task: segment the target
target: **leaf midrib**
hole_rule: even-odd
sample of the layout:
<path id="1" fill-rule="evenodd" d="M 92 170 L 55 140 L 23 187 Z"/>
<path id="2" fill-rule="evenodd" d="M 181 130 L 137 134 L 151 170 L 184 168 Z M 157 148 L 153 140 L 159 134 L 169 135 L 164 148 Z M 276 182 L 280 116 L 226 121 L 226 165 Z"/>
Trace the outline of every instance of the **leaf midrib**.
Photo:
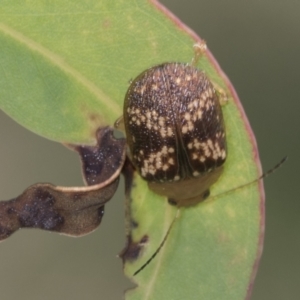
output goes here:
<path id="1" fill-rule="evenodd" d="M 29 49 L 35 51 L 44 57 L 49 61 L 55 65 L 67 74 L 71 75 L 75 79 L 100 101 L 108 110 L 112 110 L 117 116 L 122 114 L 121 108 L 107 95 L 97 86 L 94 83 L 84 76 L 77 70 L 65 62 L 63 58 L 56 54 L 51 51 L 40 44 L 27 37 L 21 33 L 1 22 L 0 23 L 0 31 L 9 36 L 18 42 L 23 44 Z"/>

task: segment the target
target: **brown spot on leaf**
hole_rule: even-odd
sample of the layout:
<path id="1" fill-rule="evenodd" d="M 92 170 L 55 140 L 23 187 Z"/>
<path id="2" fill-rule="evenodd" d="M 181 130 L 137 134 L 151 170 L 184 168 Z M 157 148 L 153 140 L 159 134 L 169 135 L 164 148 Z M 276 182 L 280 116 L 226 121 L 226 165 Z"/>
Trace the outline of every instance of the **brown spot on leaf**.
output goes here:
<path id="1" fill-rule="evenodd" d="M 129 238 L 130 233 L 132 229 L 131 214 L 130 203 L 131 205 L 131 191 L 133 184 L 133 180 L 134 168 L 130 160 L 127 158 L 125 161 L 122 171 L 123 176 L 124 174 L 125 182 L 125 230 L 127 238 Z"/>
<path id="2" fill-rule="evenodd" d="M 126 195 L 130 196 L 132 187 L 133 187 L 133 177 L 135 170 L 135 169 L 130 159 L 126 158 L 122 171 L 123 176 L 124 174 L 125 182 L 125 191 Z"/>
<path id="3" fill-rule="evenodd" d="M 127 246 L 119 255 L 123 261 L 124 264 L 127 261 L 133 261 L 137 260 L 140 256 L 141 252 L 143 249 L 145 244 L 148 243 L 149 239 L 150 238 L 146 235 L 145 235 L 137 242 L 133 242 L 131 236 L 128 237 L 128 241 Z"/>
<path id="4" fill-rule="evenodd" d="M 136 260 L 140 257 L 146 243 L 148 243 L 149 239 L 148 235 L 144 235 L 138 242 L 134 242 L 131 235 L 132 229 L 137 228 L 139 225 L 131 216 L 130 204 L 132 200 L 131 197 L 131 190 L 134 186 L 133 181 L 134 172 L 136 172 L 135 168 L 129 159 L 126 159 L 122 172 L 125 178 L 126 206 L 125 204 L 126 212 L 126 218 L 127 223 L 126 225 L 127 245 L 119 255 L 119 256 L 123 261 L 124 264 L 127 260 L 128 261 L 132 262 Z"/>
<path id="5" fill-rule="evenodd" d="M 109 19 L 105 19 L 104 21 L 103 19 L 102 25 L 104 29 L 109 29 L 111 26 L 111 20 Z"/>

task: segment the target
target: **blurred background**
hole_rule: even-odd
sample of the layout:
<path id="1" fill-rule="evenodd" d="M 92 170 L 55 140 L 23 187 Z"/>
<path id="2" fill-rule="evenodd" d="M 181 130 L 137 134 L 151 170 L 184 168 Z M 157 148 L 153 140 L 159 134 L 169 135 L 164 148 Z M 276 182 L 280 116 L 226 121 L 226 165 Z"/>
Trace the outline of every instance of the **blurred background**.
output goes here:
<path id="1" fill-rule="evenodd" d="M 277 172 L 265 180 L 266 202 L 266 231 L 264 252 L 254 287 L 252 300 L 300 299 L 300 209 L 299 192 L 300 142 L 300 65 L 299 61 L 300 47 L 300 1 L 292 0 L 254 0 L 250 1 L 232 0 L 223 1 L 201 0 L 165 0 L 161 2 L 198 34 L 207 41 L 208 46 L 236 88 L 257 139 L 262 163 L 264 170 L 269 169 L 285 155 L 289 156 L 288 162 Z M 122 263 L 115 255 L 120 252 L 125 244 L 124 229 L 124 200 L 121 191 L 105 206 L 106 210 L 100 229 L 83 238 L 75 239 L 37 230 L 21 230 L 0 245 L 0 300 L 25 299 L 39 300 L 56 299 L 122 299 L 123 290 L 133 285 L 122 274 Z M 61 185 L 82 185 L 79 162 L 76 154 L 69 151 L 61 145 L 44 139 L 24 129 L 0 111 L 0 200 L 7 200 L 18 195 L 28 186 L 37 182 L 48 182 Z"/>

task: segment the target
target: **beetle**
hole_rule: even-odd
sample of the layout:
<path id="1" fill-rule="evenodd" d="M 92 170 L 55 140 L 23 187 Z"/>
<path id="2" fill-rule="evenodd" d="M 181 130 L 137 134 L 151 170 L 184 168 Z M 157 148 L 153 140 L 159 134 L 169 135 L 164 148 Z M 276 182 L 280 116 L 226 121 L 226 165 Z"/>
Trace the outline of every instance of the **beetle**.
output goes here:
<path id="1" fill-rule="evenodd" d="M 203 200 L 209 195 L 209 187 L 218 180 L 222 173 L 227 154 L 225 126 L 220 102 L 222 95 L 216 88 L 203 71 L 195 67 L 196 57 L 192 64 L 170 62 L 157 65 L 144 71 L 132 81 L 125 96 L 123 112 L 124 124 L 131 161 L 142 178 L 148 182 L 149 188 L 159 195 L 168 197 L 170 203 L 179 206 L 187 206 L 194 205 Z M 200 56 L 204 50 L 203 45 L 197 45 L 195 58 L 200 48 Z"/>
<path id="2" fill-rule="evenodd" d="M 136 170 L 143 179 L 148 182 L 149 188 L 155 193 L 168 198 L 169 203 L 178 207 L 177 213 L 157 249 L 150 257 L 133 275 L 137 275 L 141 271 L 153 260 L 165 243 L 174 223 L 178 216 L 179 208 L 195 205 L 209 197 L 209 188 L 217 182 L 222 174 L 228 153 L 226 141 L 226 130 L 221 106 L 228 100 L 224 91 L 209 79 L 203 70 L 196 68 L 196 63 L 206 49 L 205 42 L 195 45 L 195 56 L 191 64 L 176 62 L 168 62 L 154 66 L 140 73 L 130 84 L 125 97 L 123 111 L 123 117 L 116 122 L 117 128 L 123 126 L 126 136 L 130 159 Z M 251 184 L 269 175 L 287 159 L 285 157 L 281 162 L 269 171 L 252 181 L 231 189 L 222 195 Z"/>

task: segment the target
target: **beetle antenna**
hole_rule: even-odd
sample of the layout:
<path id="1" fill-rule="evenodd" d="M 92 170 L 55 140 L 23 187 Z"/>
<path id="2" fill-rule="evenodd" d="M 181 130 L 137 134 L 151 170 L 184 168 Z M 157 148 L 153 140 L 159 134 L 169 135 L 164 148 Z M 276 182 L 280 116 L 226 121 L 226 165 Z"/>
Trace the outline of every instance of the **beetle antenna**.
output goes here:
<path id="1" fill-rule="evenodd" d="M 137 275 L 140 272 L 153 260 L 160 251 L 161 249 L 164 245 L 171 231 L 176 220 L 179 216 L 179 208 L 177 208 L 177 210 L 176 214 L 173 219 L 164 237 L 159 246 L 149 259 L 133 274 L 133 276 Z"/>
<path id="2" fill-rule="evenodd" d="M 217 198 L 224 195 L 229 194 L 234 191 L 241 189 L 257 182 L 262 179 L 266 178 L 267 177 L 273 173 L 279 168 L 283 165 L 283 164 L 288 158 L 288 156 L 285 156 L 283 159 L 272 168 L 266 172 L 264 173 L 259 177 L 254 180 L 236 187 L 224 192 L 222 192 L 216 195 L 210 196 L 212 197 L 207 198 L 207 200 L 211 200 L 215 198 Z"/>
<path id="3" fill-rule="evenodd" d="M 248 186 L 257 182 L 262 179 L 263 179 L 267 177 L 273 173 L 279 168 L 280 168 L 287 159 L 288 157 L 286 156 L 278 163 L 272 168 L 266 172 L 261 175 L 261 176 L 254 180 L 224 192 L 222 192 L 216 195 L 208 197 L 207 200 L 210 200 L 230 193 L 237 190 Z M 134 276 L 141 272 L 156 256 L 160 251 L 164 245 L 171 231 L 176 220 L 179 216 L 179 212 L 180 208 L 177 208 L 177 211 L 163 239 L 160 244 L 156 250 L 148 260 L 132 275 Z"/>

